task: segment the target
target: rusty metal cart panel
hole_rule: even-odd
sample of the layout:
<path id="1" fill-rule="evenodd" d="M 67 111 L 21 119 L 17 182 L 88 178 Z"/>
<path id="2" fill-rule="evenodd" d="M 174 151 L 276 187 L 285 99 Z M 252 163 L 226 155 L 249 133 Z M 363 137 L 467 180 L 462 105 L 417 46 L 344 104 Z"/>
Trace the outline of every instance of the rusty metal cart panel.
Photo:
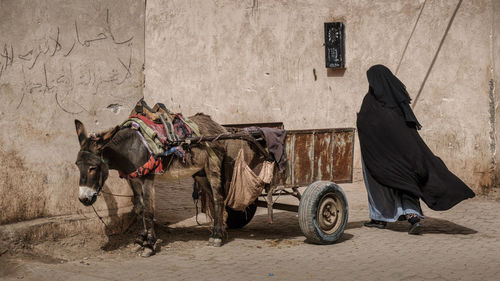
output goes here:
<path id="1" fill-rule="evenodd" d="M 354 128 L 347 128 L 344 129 L 288 130 L 285 141 L 288 164 L 287 170 L 284 178 L 280 176 L 274 184 L 289 187 L 307 186 L 315 181 L 332 181 L 338 183 L 345 183 L 352 182 L 353 172 Z"/>

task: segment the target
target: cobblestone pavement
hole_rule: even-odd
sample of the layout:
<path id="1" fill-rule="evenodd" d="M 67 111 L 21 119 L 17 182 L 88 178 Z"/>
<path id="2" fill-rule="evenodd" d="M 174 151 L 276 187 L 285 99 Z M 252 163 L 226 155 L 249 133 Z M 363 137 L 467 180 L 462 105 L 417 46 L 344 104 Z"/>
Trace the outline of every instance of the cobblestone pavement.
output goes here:
<path id="1" fill-rule="evenodd" d="M 259 208 L 255 218 L 243 230 L 229 230 L 229 241 L 221 248 L 206 247 L 209 229 L 205 226 L 196 226 L 189 197 L 190 190 L 178 191 L 188 197 L 182 200 L 175 197 L 169 198 L 166 192 L 157 187 L 157 199 L 168 204 L 170 208 L 158 203 L 158 212 L 171 212 L 158 217 L 160 223 L 172 222 L 169 227 L 160 227 L 161 249 L 154 257 L 142 258 L 129 252 L 131 234 L 125 237 L 127 241 L 110 248 L 100 245 L 107 240 L 86 237 L 80 247 L 95 247 L 95 255 L 82 257 L 77 248 L 68 246 L 68 241 L 54 241 L 34 248 L 45 249 L 46 255 L 38 258 L 16 257 L 4 258 L 3 265 L 11 269 L 4 271 L 4 280 L 118 280 L 342 280 L 500 280 L 500 219 L 496 216 L 500 209 L 500 202 L 478 198 L 466 201 L 445 212 L 436 212 L 424 207 L 424 232 L 417 236 L 407 234 L 408 223 L 404 222 L 390 224 L 386 230 L 372 229 L 361 226 L 368 216 L 366 193 L 362 182 L 341 185 L 349 201 L 349 222 L 341 241 L 332 245 L 313 245 L 305 242 L 299 227 L 296 213 L 284 212 L 275 213 L 275 224 L 267 225 L 265 209 Z M 50 252 L 53 246 L 60 251 Z"/>

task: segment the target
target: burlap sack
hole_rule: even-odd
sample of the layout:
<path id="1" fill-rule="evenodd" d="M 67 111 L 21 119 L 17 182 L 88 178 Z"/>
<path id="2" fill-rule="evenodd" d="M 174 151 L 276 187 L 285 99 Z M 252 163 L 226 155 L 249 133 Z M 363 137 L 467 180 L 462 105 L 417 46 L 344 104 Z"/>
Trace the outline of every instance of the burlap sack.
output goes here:
<path id="1" fill-rule="evenodd" d="M 273 162 L 264 161 L 262 169 L 258 176 L 257 176 L 245 162 L 243 149 L 240 150 L 235 160 L 235 164 L 231 183 L 226 201 L 226 205 L 235 210 L 243 211 L 249 205 L 254 202 L 261 193 L 265 184 L 269 184 L 272 180 L 274 164 Z"/>

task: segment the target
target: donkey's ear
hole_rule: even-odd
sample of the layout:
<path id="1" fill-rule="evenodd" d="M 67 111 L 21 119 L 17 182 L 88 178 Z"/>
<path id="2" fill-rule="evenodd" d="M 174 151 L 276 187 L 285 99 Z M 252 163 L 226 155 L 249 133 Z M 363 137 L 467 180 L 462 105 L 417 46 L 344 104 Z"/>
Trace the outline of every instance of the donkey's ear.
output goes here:
<path id="1" fill-rule="evenodd" d="M 103 134 L 102 139 L 103 142 L 108 142 L 111 137 L 113 137 L 120 128 L 120 126 L 115 126 L 115 127 L 109 130 L 105 133 Z"/>
<path id="2" fill-rule="evenodd" d="M 87 133 L 85 127 L 82 122 L 76 119 L 75 118 L 75 122 L 76 132 L 78 136 L 78 141 L 79 139 L 80 146 L 82 146 L 84 142 L 87 138 Z"/>

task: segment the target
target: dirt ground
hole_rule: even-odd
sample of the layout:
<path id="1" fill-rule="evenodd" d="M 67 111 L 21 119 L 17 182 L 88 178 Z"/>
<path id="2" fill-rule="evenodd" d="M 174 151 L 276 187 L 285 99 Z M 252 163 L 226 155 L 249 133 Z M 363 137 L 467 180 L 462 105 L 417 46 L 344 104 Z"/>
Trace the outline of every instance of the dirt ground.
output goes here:
<path id="1" fill-rule="evenodd" d="M 190 199 L 189 183 L 157 187 L 158 236 L 162 240 L 157 254 L 149 258 L 142 258 L 130 251 L 136 230 L 131 229 L 126 233 L 109 237 L 83 234 L 55 241 L 47 241 L 34 245 L 15 245 L 7 251 L 0 249 L 0 280 L 219 280 L 432 280 L 499 280 L 500 270 L 500 219 L 496 216 L 500 208 L 500 201 L 481 198 L 465 201 L 447 212 L 436 212 L 424 207 L 424 231 L 420 236 L 407 235 L 407 222 L 391 223 L 387 230 L 371 229 L 362 226 L 368 215 L 365 190 L 362 182 L 341 185 L 347 195 L 349 206 L 349 221 L 342 239 L 334 245 L 315 245 L 307 243 L 299 228 L 296 213 L 286 212 L 276 212 L 274 224 L 268 224 L 266 210 L 259 208 L 254 219 L 243 229 L 229 231 L 229 240 L 221 249 L 207 246 L 209 231 L 207 225 L 197 226 L 194 217 L 194 209 Z M 198 219 L 205 222 L 203 214 Z"/>

